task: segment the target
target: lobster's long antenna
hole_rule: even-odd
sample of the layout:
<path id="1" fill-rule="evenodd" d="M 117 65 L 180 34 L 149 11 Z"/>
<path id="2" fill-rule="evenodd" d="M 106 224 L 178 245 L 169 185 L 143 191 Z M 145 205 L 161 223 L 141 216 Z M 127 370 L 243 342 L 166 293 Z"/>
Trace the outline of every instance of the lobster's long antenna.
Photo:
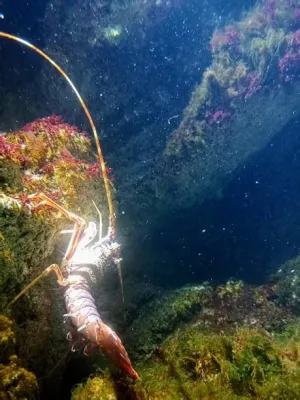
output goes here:
<path id="1" fill-rule="evenodd" d="M 38 48 L 27 41 L 19 37 L 0 31 L 0 37 L 2 37 L 16 41 L 30 48 L 39 54 L 54 66 L 67 81 L 76 95 L 87 117 L 91 127 L 94 137 L 97 149 L 98 156 L 101 167 L 102 174 L 105 188 L 109 211 L 110 225 L 112 230 L 112 234 L 115 238 L 116 232 L 116 227 L 115 214 L 113 204 L 111 191 L 107 171 L 104 160 L 100 143 L 95 125 L 90 113 L 87 108 L 87 107 L 81 96 L 75 86 L 71 80 L 58 64 L 55 63 L 48 55 Z"/>

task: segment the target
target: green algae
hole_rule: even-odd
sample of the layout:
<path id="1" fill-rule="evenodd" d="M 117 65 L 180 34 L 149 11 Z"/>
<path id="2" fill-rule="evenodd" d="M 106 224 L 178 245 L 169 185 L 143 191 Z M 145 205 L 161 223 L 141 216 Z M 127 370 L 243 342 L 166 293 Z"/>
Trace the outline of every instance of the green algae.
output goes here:
<path id="1" fill-rule="evenodd" d="M 163 354 L 161 362 L 170 366 L 169 374 L 180 383 L 182 390 L 188 399 L 211 398 L 235 398 L 239 399 L 248 398 L 277 398 L 292 399 L 299 385 L 299 355 L 295 350 L 295 346 L 300 346 L 299 323 L 290 327 L 289 338 L 284 335 L 271 335 L 263 330 L 244 328 L 238 329 L 233 335 L 219 334 L 213 334 L 209 332 L 201 332 L 198 328 L 189 327 L 179 331 L 172 337 L 165 341 L 159 352 Z M 148 367 L 145 364 L 139 372 L 146 385 L 150 385 L 149 380 L 154 380 L 156 375 L 153 369 L 152 378 L 142 372 Z M 154 364 L 159 361 L 154 359 L 148 362 Z M 285 382 L 290 382 L 289 387 Z"/>
<path id="2" fill-rule="evenodd" d="M 211 294 L 211 288 L 206 285 L 193 286 L 187 286 L 182 288 L 165 294 L 144 307 L 137 318 L 129 329 L 129 335 L 128 348 L 132 357 L 142 358 L 146 358 L 150 356 L 155 348 L 171 333 L 172 333 L 177 326 L 190 320 L 194 317 L 195 313 L 199 312 L 210 298 Z"/>
<path id="3" fill-rule="evenodd" d="M 5 311 L 8 303 L 13 297 L 20 290 L 21 286 L 30 274 L 30 269 L 37 270 L 40 268 L 40 263 L 48 257 L 52 252 L 54 248 L 55 238 L 55 224 L 29 212 L 22 208 L 8 198 L 2 195 L 0 202 L 0 229 L 1 233 L 0 240 L 0 262 L 1 268 L 0 272 L 1 302 L 1 312 Z"/>
<path id="4" fill-rule="evenodd" d="M 225 283 L 227 284 L 221 285 L 217 288 L 217 292 L 220 298 L 222 298 L 225 296 L 232 296 L 232 298 L 237 298 L 241 292 L 243 288 L 244 285 L 242 281 L 230 279 L 230 280 Z"/>
<path id="5" fill-rule="evenodd" d="M 280 399 L 293 400 L 299 388 L 300 369 L 299 365 L 300 357 L 299 348 L 300 344 L 299 321 L 287 328 L 286 332 L 272 335 L 262 329 L 239 328 L 232 334 L 206 332 L 190 325 L 178 330 L 166 340 L 162 344 L 148 361 L 139 363 L 136 368 L 142 379 L 134 384 L 127 383 L 127 389 L 125 399 L 145 400 L 172 399 L 177 400 L 216 399 Z M 89 379 L 87 385 L 80 385 L 73 393 L 73 400 L 89 398 L 90 388 L 101 397 L 103 384 L 110 388 L 110 396 L 117 395 L 117 384 L 113 389 L 111 377 L 98 375 L 98 377 Z M 79 392 L 82 397 L 78 397 Z"/>
<path id="6" fill-rule="evenodd" d="M 16 340 L 12 321 L 0 314 L 0 398 L 5 399 L 18 400 L 22 399 L 27 400 L 32 399 L 36 399 L 38 394 L 38 385 L 37 380 L 34 374 L 30 372 L 21 365 L 21 361 L 15 353 Z"/>
<path id="7" fill-rule="evenodd" d="M 276 295 L 278 296 L 279 302 L 290 307 L 295 311 L 299 313 L 300 309 L 300 256 L 298 256 L 293 259 L 288 261 L 282 265 L 274 276 L 276 291 Z"/>
<path id="8" fill-rule="evenodd" d="M 84 399 L 93 400 L 118 400 L 115 392 L 113 383 L 112 383 L 107 375 L 102 377 L 89 378 L 85 384 L 80 384 L 76 386 L 72 393 L 72 400 L 86 400 Z"/>
<path id="9" fill-rule="evenodd" d="M 100 373 L 96 378 L 90 378 L 89 386 L 94 379 L 105 380 L 105 384 L 112 383 L 110 396 L 126 400 L 160 400 L 164 399 L 183 400 L 214 399 L 243 400 L 256 398 L 261 399 L 295 399 L 299 389 L 300 365 L 300 320 L 283 308 L 278 308 L 275 297 L 277 286 L 249 287 L 240 281 L 230 280 L 226 283 L 214 288 L 206 285 L 197 287 L 185 287 L 163 295 L 152 302 L 141 311 L 141 316 L 131 328 L 136 347 L 128 347 L 130 355 L 136 356 L 135 367 L 141 379 L 133 384 L 129 379 Z M 83 383 L 80 387 L 82 400 L 89 396 Z M 100 385 L 100 381 L 94 380 L 94 391 Z M 290 267 L 295 264 L 289 262 Z"/>
<path id="10" fill-rule="evenodd" d="M 212 63 L 203 74 L 202 81 L 196 86 L 191 95 L 190 100 L 183 113 L 183 117 L 178 127 L 171 134 L 166 143 L 165 157 L 180 157 L 186 149 L 186 143 L 190 141 L 193 135 L 198 138 L 194 142 L 194 146 L 198 148 L 198 152 L 205 152 L 205 148 L 201 147 L 198 143 L 205 143 L 212 132 L 207 116 L 209 111 L 226 110 L 232 114 L 237 110 L 239 103 L 260 91 L 264 84 L 271 90 L 275 89 L 267 83 L 276 80 L 281 83 L 281 77 L 279 69 L 279 60 L 291 46 L 291 38 L 294 32 L 292 23 L 294 16 L 283 1 L 273 1 L 276 12 L 274 16 L 276 23 L 271 19 L 266 17 L 263 5 L 258 5 L 240 20 L 220 30 L 215 31 L 210 42 L 212 55 Z M 220 135 L 225 134 L 229 128 L 225 126 L 224 129 L 218 129 Z M 201 131 L 196 132 L 193 127 L 201 123 Z M 254 85 L 253 76 L 257 80 Z"/>

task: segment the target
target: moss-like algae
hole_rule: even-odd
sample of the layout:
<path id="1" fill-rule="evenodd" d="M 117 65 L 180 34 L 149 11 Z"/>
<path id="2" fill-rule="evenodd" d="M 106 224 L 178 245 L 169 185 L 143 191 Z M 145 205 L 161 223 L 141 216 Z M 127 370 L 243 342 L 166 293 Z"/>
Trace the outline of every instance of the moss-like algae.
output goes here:
<path id="1" fill-rule="evenodd" d="M 8 303 L 24 284 L 24 278 L 31 275 L 29 270 L 39 268 L 40 263 L 50 255 L 54 248 L 55 232 L 58 226 L 58 220 L 50 220 L 27 211 L 6 197 L 2 195 L 0 202 L 0 231 L 2 232 L 0 238 L 0 282 L 1 292 L 0 296 L 1 302 L 0 311 L 4 312 Z"/>
<path id="2" fill-rule="evenodd" d="M 0 314 L 0 399 L 18 400 L 37 399 L 38 387 L 37 380 L 34 374 L 22 367 L 19 358 L 14 353 L 15 343 L 16 341 L 12 321 Z"/>
<path id="3" fill-rule="evenodd" d="M 276 396 L 277 400 L 281 398 L 292 399 L 297 386 L 300 372 L 299 365 L 299 353 L 295 350 L 299 345 L 300 341 L 299 330 L 299 324 L 295 324 L 290 328 L 289 335 L 271 335 L 264 330 L 241 328 L 231 335 L 205 333 L 194 327 L 189 327 L 177 332 L 175 336 L 165 341 L 161 349 L 163 353 L 163 360 L 170 366 L 174 376 L 179 378 L 185 392 L 190 399 L 205 398 L 227 398 L 222 396 L 227 393 L 228 398 L 248 398 L 264 396 Z M 286 388 L 285 397 L 279 397 L 285 385 L 286 377 L 291 383 L 290 388 Z"/>
<path id="4" fill-rule="evenodd" d="M 165 157 L 180 157 L 185 149 L 189 155 L 191 145 L 186 149 L 186 144 L 190 144 L 192 138 L 192 143 L 200 152 L 205 150 L 202 146 L 213 133 L 207 115 L 219 110 L 225 110 L 232 115 L 238 110 L 239 104 L 250 98 L 264 87 L 273 90 L 277 80 L 279 88 L 286 72 L 288 81 L 294 78 L 299 78 L 295 74 L 294 68 L 296 63 L 288 65 L 286 69 L 280 66 L 285 55 L 290 53 L 297 54 L 299 45 L 297 37 L 298 33 L 294 7 L 281 0 L 273 0 L 272 5 L 273 9 L 267 9 L 268 5 L 263 3 L 258 5 L 245 16 L 242 20 L 215 32 L 210 43 L 212 55 L 212 62 L 210 66 L 204 73 L 201 83 L 196 87 L 191 95 L 190 101 L 183 113 L 183 118 L 178 127 L 171 134 L 166 144 Z M 219 129 L 219 134 L 228 134 L 228 129 L 225 124 L 224 129 Z M 202 129 L 197 132 L 193 127 L 200 124 Z M 284 60 L 287 62 L 291 61 L 291 57 Z"/>
<path id="5" fill-rule="evenodd" d="M 218 399 L 280 399 L 293 400 L 299 391 L 300 363 L 299 349 L 300 343 L 299 322 L 289 327 L 286 334 L 271 335 L 263 330 L 244 328 L 237 329 L 235 333 L 230 335 L 220 333 L 216 334 L 200 331 L 197 327 L 189 326 L 177 331 L 173 336 L 166 340 L 153 357 L 145 363 L 138 364 L 137 369 L 142 379 L 133 385 L 128 385 L 124 399 L 147 400 L 156 400 L 171 399 L 175 400 Z M 86 386 L 82 385 L 74 391 L 72 400 L 89 398 L 91 387 L 94 393 L 98 393 L 100 399 L 117 397 L 101 397 L 102 387 L 109 388 L 109 395 L 112 396 L 117 393 L 106 376 L 89 379 Z"/>
<path id="6" fill-rule="evenodd" d="M 79 384 L 73 391 L 72 396 L 72 400 L 83 400 L 87 399 L 94 400 L 118 400 L 115 392 L 113 383 L 110 380 L 108 376 L 98 376 L 100 377 L 89 378 L 85 384 Z"/>
<path id="7" fill-rule="evenodd" d="M 132 383 L 127 379 L 100 374 L 88 381 L 88 386 L 92 385 L 95 393 L 99 387 L 99 399 L 102 386 L 109 387 L 110 395 L 123 400 L 196 400 L 203 399 L 216 400 L 277 399 L 294 400 L 299 394 L 300 362 L 300 320 L 291 315 L 287 309 L 277 307 L 274 297 L 278 288 L 273 285 L 266 287 L 250 288 L 241 282 L 230 280 L 225 284 L 214 288 L 205 285 L 200 287 L 186 287 L 162 296 L 144 309 L 145 313 L 132 327 L 133 337 L 136 342 L 136 358 L 135 367 L 142 380 Z M 82 397 L 73 397 L 73 399 L 88 399 L 89 391 L 85 392 L 85 385 L 80 385 L 80 393 Z M 290 269 L 296 263 L 289 262 Z M 277 318 L 277 322 L 269 322 Z"/>
<path id="8" fill-rule="evenodd" d="M 0 313 L 10 314 L 16 321 L 19 347 L 19 356 L 36 374 L 39 378 L 47 376 L 57 364 L 62 368 L 64 364 L 59 361 L 68 348 L 65 339 L 65 333 L 62 315 L 65 313 L 62 292 L 57 290 L 57 285 L 53 276 L 41 281 L 14 305 L 8 309 L 8 303 L 52 262 L 59 264 L 70 236 L 58 236 L 60 230 L 68 227 L 71 222 L 65 218 L 56 210 L 44 205 L 34 207 L 39 203 L 28 200 L 28 196 L 34 193 L 43 192 L 68 210 L 86 219 L 98 219 L 98 214 L 91 200 L 93 199 L 103 214 L 103 221 L 107 221 L 107 213 L 104 189 L 99 166 L 95 161 L 89 138 L 75 127 L 64 123 L 60 117 L 52 116 L 31 122 L 14 133 L 0 135 L 0 302 Z M 44 362 L 40 363 L 40 354 L 47 346 L 49 347 L 44 357 Z M 59 237 L 61 246 L 60 254 L 54 252 Z"/>
<path id="9" fill-rule="evenodd" d="M 129 329 L 130 334 L 128 344 L 131 356 L 135 355 L 139 358 L 146 358 L 150 356 L 155 348 L 171 333 L 181 324 L 190 320 L 207 302 L 211 295 L 211 288 L 206 285 L 201 285 L 197 286 L 187 286 L 169 293 L 163 295 L 142 309 L 138 317 Z"/>
<path id="10" fill-rule="evenodd" d="M 275 283 L 276 293 L 281 303 L 290 307 L 299 314 L 300 310 L 300 256 L 298 256 L 293 259 L 288 261 L 282 265 L 274 276 L 276 282 Z"/>
<path id="11" fill-rule="evenodd" d="M 217 292 L 220 298 L 222 298 L 225 296 L 232 296 L 233 298 L 237 298 L 239 295 L 244 285 L 242 281 L 240 281 L 231 279 L 228 281 L 223 285 L 221 285 L 217 288 Z"/>

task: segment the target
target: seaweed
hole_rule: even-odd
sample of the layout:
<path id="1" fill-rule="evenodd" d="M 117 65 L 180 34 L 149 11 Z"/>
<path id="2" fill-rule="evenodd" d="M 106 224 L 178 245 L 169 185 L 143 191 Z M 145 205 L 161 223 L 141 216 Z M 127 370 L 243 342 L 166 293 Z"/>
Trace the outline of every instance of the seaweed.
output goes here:
<path id="1" fill-rule="evenodd" d="M 13 328 L 13 322 L 5 316 L 0 315 L 0 399 L 9 399 L 13 400 L 24 399 L 30 400 L 31 399 L 36 399 L 38 394 L 38 384 L 35 375 L 23 367 L 21 361 L 15 353 L 16 341 L 15 334 Z"/>

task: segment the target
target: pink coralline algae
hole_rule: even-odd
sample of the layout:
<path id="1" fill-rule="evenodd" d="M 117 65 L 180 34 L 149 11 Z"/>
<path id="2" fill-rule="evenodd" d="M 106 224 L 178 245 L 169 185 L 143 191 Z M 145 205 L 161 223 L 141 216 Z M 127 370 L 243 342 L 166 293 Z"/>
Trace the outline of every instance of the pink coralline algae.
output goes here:
<path id="1" fill-rule="evenodd" d="M 291 81 L 294 77 L 300 73 L 300 52 L 298 51 L 287 51 L 284 55 L 284 56 L 280 58 L 279 63 L 279 69 L 282 76 L 285 82 L 287 82 Z"/>
<path id="2" fill-rule="evenodd" d="M 286 82 L 293 80 L 297 76 L 299 76 L 300 72 L 300 28 L 294 32 L 286 36 L 286 42 L 287 46 L 286 51 L 283 56 L 279 59 L 278 66 L 279 70 L 281 74 L 281 78 Z"/>
<path id="3" fill-rule="evenodd" d="M 225 119 L 231 116 L 231 113 L 223 110 L 217 110 L 213 112 L 207 112 L 206 116 L 209 124 L 219 124 Z"/>
<path id="4" fill-rule="evenodd" d="M 289 47 L 293 47 L 295 49 L 299 49 L 300 47 L 300 28 L 293 33 L 294 34 L 289 35 L 288 44 Z"/>
<path id="5" fill-rule="evenodd" d="M 264 16 L 269 23 L 270 23 L 273 21 L 274 21 L 276 13 L 276 1 L 274 0 L 265 0 L 263 4 L 263 12 Z"/>
<path id="6" fill-rule="evenodd" d="M 293 18 L 295 22 L 299 22 L 300 20 L 300 8 L 297 8 L 294 12 L 293 14 Z"/>
<path id="7" fill-rule="evenodd" d="M 27 124 L 22 128 L 22 132 L 37 132 L 46 131 L 50 135 L 56 136 L 58 133 L 63 131 L 64 136 L 68 138 L 76 135 L 80 135 L 85 137 L 89 136 L 84 132 L 79 132 L 79 129 L 75 126 L 73 126 L 63 122 L 61 116 L 54 115 L 39 119 Z"/>
<path id="8" fill-rule="evenodd" d="M 43 172 L 51 176 L 55 173 L 55 168 L 63 163 L 68 166 L 68 168 L 74 171 L 78 171 L 78 173 L 83 173 L 89 181 L 95 178 L 100 175 L 101 169 L 100 164 L 97 162 L 93 163 L 89 163 L 82 159 L 75 157 L 65 148 L 62 148 L 58 157 L 51 162 L 53 163 L 47 163 L 43 168 Z"/>
<path id="9" fill-rule="evenodd" d="M 248 76 L 248 84 L 245 95 L 245 99 L 249 99 L 251 97 L 257 92 L 261 89 L 262 85 L 262 81 L 260 76 L 259 73 L 255 72 L 251 72 Z"/>
<path id="10" fill-rule="evenodd" d="M 30 161 L 29 157 L 23 155 L 21 151 L 22 147 L 20 144 L 13 144 L 8 142 L 4 136 L 0 135 L 0 158 L 10 160 L 12 160 L 18 163 L 23 165 Z"/>
<path id="11" fill-rule="evenodd" d="M 26 202 L 26 195 L 37 192 L 43 192 L 60 202 L 64 203 L 71 209 L 78 206 L 84 211 L 89 205 L 85 203 L 89 197 L 89 193 L 94 193 L 96 189 L 102 191 L 103 187 L 100 162 L 90 162 L 93 158 L 93 151 L 89 138 L 81 133 L 77 128 L 69 125 L 56 115 L 36 120 L 15 132 L 0 136 L 0 163 L 4 163 L 6 170 L 11 167 L 18 177 L 23 191 L 19 192 L 19 187 L 11 188 L 17 196 Z M 78 204 L 78 198 L 81 199 Z"/>
<path id="12" fill-rule="evenodd" d="M 231 47 L 235 50 L 240 43 L 240 34 L 238 30 L 233 26 L 228 26 L 225 30 L 220 32 L 216 32 L 213 36 L 210 42 L 210 47 L 212 52 L 224 47 Z"/>
<path id="13" fill-rule="evenodd" d="M 86 172 L 87 176 L 89 179 L 93 179 L 99 176 L 100 171 L 100 167 L 99 163 L 92 163 L 94 164 L 89 164 L 87 169 Z"/>

